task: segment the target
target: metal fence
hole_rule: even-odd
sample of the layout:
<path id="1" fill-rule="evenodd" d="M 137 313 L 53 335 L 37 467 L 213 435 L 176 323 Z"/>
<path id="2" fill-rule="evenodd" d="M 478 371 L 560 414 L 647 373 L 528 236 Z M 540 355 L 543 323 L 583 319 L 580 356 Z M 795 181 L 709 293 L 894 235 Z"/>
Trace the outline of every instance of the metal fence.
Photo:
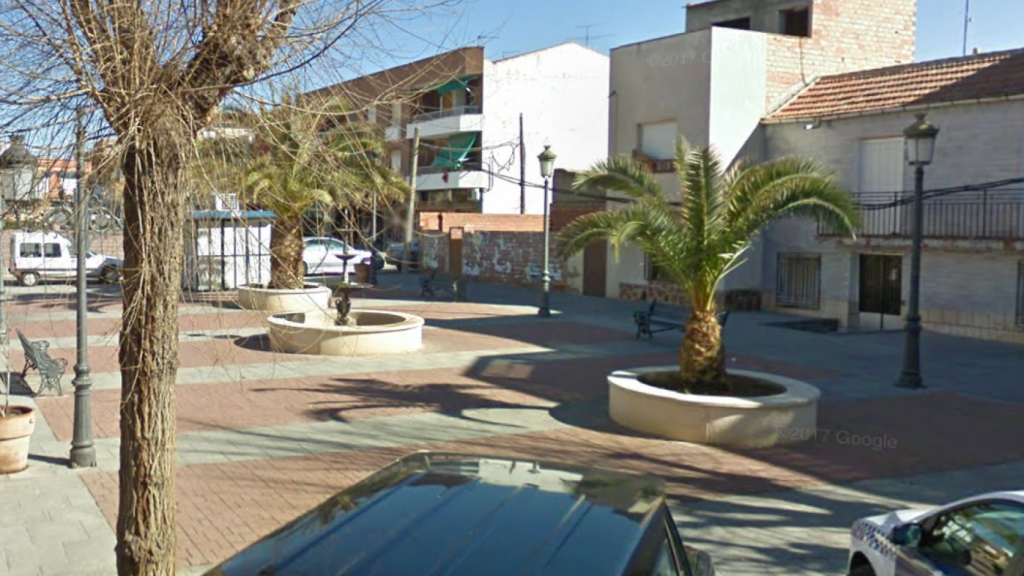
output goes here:
<path id="1" fill-rule="evenodd" d="M 961 192 L 959 193 L 925 199 L 923 236 L 931 238 L 994 240 L 1024 239 L 1024 192 L 1000 191 Z M 862 221 L 858 234 L 867 237 L 911 237 L 913 228 L 913 192 L 908 192 L 894 193 L 857 193 L 852 195 L 854 200 L 860 207 Z M 835 236 L 839 233 L 829 225 L 819 222 L 818 234 L 824 236 Z"/>
<path id="2" fill-rule="evenodd" d="M 776 306 L 805 309 L 820 309 L 821 268 L 821 255 L 809 254 L 801 254 L 783 253 L 778 255 L 777 264 L 777 275 Z"/>

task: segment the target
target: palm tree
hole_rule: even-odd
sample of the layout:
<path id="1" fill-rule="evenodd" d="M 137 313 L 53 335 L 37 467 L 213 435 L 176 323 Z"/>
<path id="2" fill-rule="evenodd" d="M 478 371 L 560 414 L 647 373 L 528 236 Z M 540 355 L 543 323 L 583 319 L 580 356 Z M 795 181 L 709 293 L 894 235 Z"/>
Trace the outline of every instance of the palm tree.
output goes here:
<path id="1" fill-rule="evenodd" d="M 280 289 L 301 289 L 304 283 L 303 254 L 303 224 L 305 215 L 311 208 L 327 206 L 365 208 L 374 194 L 386 201 L 403 197 L 409 192 L 406 183 L 382 162 L 384 141 L 377 128 L 369 125 L 339 121 L 348 111 L 340 102 L 333 101 L 311 111 L 308 104 L 297 106 L 293 97 L 272 111 L 247 116 L 235 116 L 241 122 L 252 126 L 255 138 L 241 147 L 221 144 L 219 171 L 228 174 L 241 190 L 240 201 L 274 212 L 275 216 L 271 237 L 271 286 Z"/>
<path id="2" fill-rule="evenodd" d="M 677 144 L 674 163 L 681 187 L 681 203 L 670 203 L 654 175 L 644 164 L 625 157 L 600 162 L 576 179 L 575 189 L 606 189 L 625 193 L 632 201 L 625 209 L 604 211 L 578 217 L 563 230 L 558 239 L 558 251 L 565 256 L 576 254 L 593 241 L 608 240 L 617 252 L 624 243 L 639 245 L 667 278 L 677 283 L 688 297 L 690 310 L 680 351 L 678 388 L 686 393 L 698 385 L 702 389 L 728 389 L 720 325 L 717 320 L 716 291 L 723 278 L 742 264 L 752 238 L 771 221 L 786 214 L 817 218 L 852 236 L 858 214 L 848 194 L 837 184 L 832 174 L 811 159 L 785 158 L 758 164 L 740 161 L 726 171 L 712 147 L 695 148 L 684 142 Z"/>

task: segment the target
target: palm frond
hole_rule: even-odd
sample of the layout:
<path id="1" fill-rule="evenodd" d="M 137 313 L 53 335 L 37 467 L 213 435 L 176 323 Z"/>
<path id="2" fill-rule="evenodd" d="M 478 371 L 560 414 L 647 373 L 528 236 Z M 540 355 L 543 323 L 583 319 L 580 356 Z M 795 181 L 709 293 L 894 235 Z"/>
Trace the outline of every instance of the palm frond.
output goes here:
<path id="1" fill-rule="evenodd" d="M 596 163 L 591 169 L 577 176 L 573 186 L 573 190 L 599 189 L 612 190 L 624 193 L 633 199 L 652 198 L 664 198 L 663 190 L 653 174 L 646 165 L 626 157 L 617 157 Z"/>

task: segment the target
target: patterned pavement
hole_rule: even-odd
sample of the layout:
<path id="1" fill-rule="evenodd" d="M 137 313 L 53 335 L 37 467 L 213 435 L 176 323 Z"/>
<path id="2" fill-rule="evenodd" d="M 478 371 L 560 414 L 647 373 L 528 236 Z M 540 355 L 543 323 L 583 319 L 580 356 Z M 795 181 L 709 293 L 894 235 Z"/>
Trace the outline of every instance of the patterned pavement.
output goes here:
<path id="1" fill-rule="evenodd" d="M 422 352 L 360 360 L 277 354 L 267 348 L 262 317 L 232 308 L 227 296 L 198 295 L 182 305 L 178 416 L 179 569 L 192 573 L 223 558 L 395 458 L 418 448 L 489 453 L 580 463 L 655 474 L 665 478 L 682 530 L 699 529 L 694 540 L 713 552 L 722 574 L 842 571 L 846 517 L 875 512 L 874 506 L 855 507 L 856 499 L 896 506 L 899 498 L 870 494 L 880 479 L 943 478 L 957 471 L 995 469 L 1024 459 L 1024 450 L 1016 440 L 1024 425 L 1017 416 L 1024 394 L 1010 382 L 1024 370 L 1024 349 L 944 337 L 926 337 L 926 366 L 941 366 L 930 390 L 912 394 L 891 387 L 900 356 L 891 335 L 821 336 L 767 325 L 785 318 L 768 314 L 733 314 L 727 332 L 731 367 L 768 371 L 806 380 L 824 390 L 819 429 L 809 442 L 790 448 L 733 451 L 642 437 L 607 420 L 605 375 L 616 368 L 674 363 L 678 335 L 664 334 L 651 341 L 635 341 L 628 313 L 636 304 L 555 295 L 556 317 L 537 320 L 529 292 L 503 287 L 473 286 L 474 303 L 416 301 L 408 276 L 384 275 L 382 289 L 355 301 L 358 307 L 387 307 L 427 318 Z M 113 528 L 117 513 L 118 385 L 116 353 L 119 301 L 97 290 L 89 327 L 93 376 L 93 427 L 99 458 L 98 469 L 73 471 L 65 467 L 74 409 L 68 372 L 65 396 L 35 399 L 42 414 L 32 445 L 30 470 L 0 480 L 0 504 L 11 521 L 0 524 L 0 574 L 113 574 Z M 9 306 L 11 323 L 31 338 L 49 339 L 53 355 L 74 361 L 74 306 L 64 287 L 47 286 L 34 292 L 18 291 Z M 774 559 L 763 548 L 794 549 L 808 538 L 796 517 L 788 527 L 759 522 L 763 513 L 785 518 L 816 493 L 862 494 L 834 500 L 845 521 L 828 524 L 831 543 Z M 735 550 L 736 531 L 756 530 L 747 536 L 759 553 Z M 16 372 L 23 361 L 16 342 L 9 355 Z M 939 490 L 917 496 L 936 503 L 950 493 Z M 957 352 L 971 353 L 972 362 L 956 362 Z"/>

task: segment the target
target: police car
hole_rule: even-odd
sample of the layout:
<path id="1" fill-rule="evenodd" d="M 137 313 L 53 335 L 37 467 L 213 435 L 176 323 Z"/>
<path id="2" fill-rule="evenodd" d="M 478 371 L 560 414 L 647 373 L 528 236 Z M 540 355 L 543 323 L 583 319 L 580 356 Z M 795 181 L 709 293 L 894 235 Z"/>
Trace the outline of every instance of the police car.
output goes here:
<path id="1" fill-rule="evenodd" d="M 951 575 L 980 576 L 1024 576 L 1024 491 L 983 494 L 930 510 L 904 510 L 858 520 L 852 525 L 849 570 L 849 576 L 928 576 Z"/>

